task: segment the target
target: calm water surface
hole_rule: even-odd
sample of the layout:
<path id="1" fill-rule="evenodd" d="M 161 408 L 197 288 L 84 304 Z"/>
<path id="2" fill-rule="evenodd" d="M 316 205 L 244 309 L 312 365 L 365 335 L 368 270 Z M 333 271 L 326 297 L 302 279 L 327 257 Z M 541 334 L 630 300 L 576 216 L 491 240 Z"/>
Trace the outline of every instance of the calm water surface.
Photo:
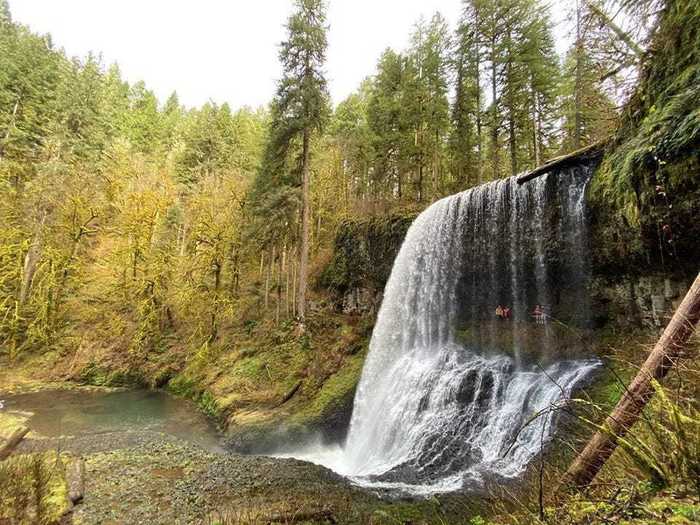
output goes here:
<path id="1" fill-rule="evenodd" d="M 150 431 L 164 433 L 200 446 L 212 452 L 222 452 L 220 441 L 221 437 L 214 423 L 198 410 L 193 403 L 172 396 L 165 393 L 141 390 L 108 392 L 84 390 L 50 390 L 37 392 L 9 395 L 0 394 L 4 412 L 28 414 L 27 426 L 33 431 L 46 437 L 97 435 L 107 433 Z"/>

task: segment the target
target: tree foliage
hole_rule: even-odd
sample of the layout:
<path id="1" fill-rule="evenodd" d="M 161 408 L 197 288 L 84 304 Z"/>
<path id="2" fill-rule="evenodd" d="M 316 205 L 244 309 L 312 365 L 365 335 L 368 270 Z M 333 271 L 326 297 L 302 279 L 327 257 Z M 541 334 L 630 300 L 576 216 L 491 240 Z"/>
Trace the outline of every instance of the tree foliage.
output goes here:
<path id="1" fill-rule="evenodd" d="M 462 0 L 463 13 L 453 31 L 439 12 L 414 24 L 406 50 L 384 50 L 373 74 L 332 110 L 324 70 L 327 45 L 326 6 L 322 0 L 297 0 L 279 54 L 282 74 L 269 109 L 234 108 L 211 101 L 198 108 L 184 108 L 175 92 L 162 104 L 143 82 L 126 83 L 117 65 L 105 67 L 95 55 L 73 60 L 54 48 L 51 39 L 12 21 L 6 0 L 0 3 L 0 316 L 0 345 L 13 356 L 31 349 L 58 349 L 109 341 L 148 362 L 181 340 L 196 348 L 214 343 L 227 328 L 251 315 L 273 316 L 278 324 L 314 303 L 313 274 L 330 247 L 338 224 L 351 216 L 382 215 L 398 208 L 419 209 L 447 194 L 531 168 L 556 155 L 605 137 L 617 122 L 616 82 L 632 59 L 628 48 L 583 0 L 570 12 L 577 39 L 562 63 L 555 50 L 550 13 L 542 0 Z M 596 5 L 605 13 L 626 12 L 619 29 L 645 47 L 650 29 L 642 13 L 655 15 L 659 1 L 632 2 L 609 0 Z M 98 327 L 86 343 L 81 331 L 87 326 Z"/>

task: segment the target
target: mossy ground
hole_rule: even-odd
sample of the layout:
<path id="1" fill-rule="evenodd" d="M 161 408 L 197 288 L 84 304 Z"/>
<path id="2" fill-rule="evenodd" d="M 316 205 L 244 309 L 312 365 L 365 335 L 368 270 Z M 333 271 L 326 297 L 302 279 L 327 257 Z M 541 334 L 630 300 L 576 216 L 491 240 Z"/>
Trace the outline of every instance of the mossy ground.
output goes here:
<path id="1" fill-rule="evenodd" d="M 8 523 L 21 525 L 33 523 L 44 525 L 60 524 L 71 507 L 68 497 L 67 483 L 65 477 L 65 460 L 55 451 L 48 452 L 25 455 L 15 455 L 0 463 L 0 523 Z"/>
<path id="2" fill-rule="evenodd" d="M 350 402 L 359 376 L 370 330 L 365 321 L 326 310 L 312 314 L 306 336 L 298 336 L 292 323 L 277 324 L 265 320 L 246 331 L 240 331 L 223 347 L 206 347 L 200 350 L 166 386 L 171 392 L 195 399 L 206 412 L 215 417 L 232 433 L 239 435 L 249 431 L 252 439 L 259 440 L 261 433 L 274 433 L 283 428 L 294 434 L 309 433 L 318 430 Z"/>

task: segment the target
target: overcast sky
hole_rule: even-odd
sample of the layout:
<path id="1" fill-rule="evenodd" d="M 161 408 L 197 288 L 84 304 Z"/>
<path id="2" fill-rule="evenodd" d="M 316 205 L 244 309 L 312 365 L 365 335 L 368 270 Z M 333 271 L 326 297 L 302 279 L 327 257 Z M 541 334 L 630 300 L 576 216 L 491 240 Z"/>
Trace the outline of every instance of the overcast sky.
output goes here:
<path id="1" fill-rule="evenodd" d="M 64 48 L 70 56 L 84 57 L 90 51 L 102 55 L 105 64 L 118 63 L 126 79 L 132 83 L 143 79 L 163 102 L 174 89 L 178 92 L 181 102 L 188 106 L 198 106 L 210 99 L 218 103 L 229 102 L 232 107 L 264 105 L 271 99 L 280 70 L 277 56 L 279 43 L 285 36 L 284 24 L 291 11 L 292 0 L 77 0 L 9 0 L 13 18 L 40 33 L 51 33 L 55 46 Z M 330 26 L 327 71 L 332 98 L 336 104 L 357 88 L 362 79 L 373 73 L 378 57 L 387 46 L 401 51 L 406 47 L 412 26 L 421 15 L 428 17 L 439 10 L 454 27 L 460 12 L 460 0 L 331 0 L 328 16 Z M 558 49 L 563 53 L 568 41 L 567 29 L 559 22 L 555 28 Z M 568 0 L 553 0 L 557 6 L 565 5 Z M 555 20 L 562 19 L 561 9 L 556 9 Z"/>

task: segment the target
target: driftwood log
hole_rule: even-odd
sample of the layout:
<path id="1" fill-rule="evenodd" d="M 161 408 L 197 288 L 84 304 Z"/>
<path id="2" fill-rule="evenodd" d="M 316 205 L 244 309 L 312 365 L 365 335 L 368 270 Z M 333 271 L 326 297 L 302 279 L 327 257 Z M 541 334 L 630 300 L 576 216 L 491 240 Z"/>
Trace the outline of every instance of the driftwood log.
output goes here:
<path id="1" fill-rule="evenodd" d="M 0 447 L 0 461 L 4 460 L 11 455 L 14 450 L 20 443 L 24 438 L 30 429 L 26 427 L 20 427 L 14 431 L 8 439 L 5 444 Z"/>
<path id="2" fill-rule="evenodd" d="M 83 460 L 77 457 L 69 462 L 66 469 L 66 479 L 68 487 L 68 497 L 72 504 L 76 504 L 83 500 L 85 489 L 85 464 Z"/>
<path id="3" fill-rule="evenodd" d="M 624 437 L 634 424 L 638 421 L 645 406 L 654 394 L 654 380 L 658 381 L 665 377 L 676 361 L 683 356 L 687 344 L 700 318 L 700 273 L 697 277 L 646 361 L 604 424 L 605 431 L 598 431 L 590 440 L 568 469 L 565 480 L 567 484 L 577 487 L 584 487 L 591 483 L 602 467 L 615 450 L 618 438 Z"/>

